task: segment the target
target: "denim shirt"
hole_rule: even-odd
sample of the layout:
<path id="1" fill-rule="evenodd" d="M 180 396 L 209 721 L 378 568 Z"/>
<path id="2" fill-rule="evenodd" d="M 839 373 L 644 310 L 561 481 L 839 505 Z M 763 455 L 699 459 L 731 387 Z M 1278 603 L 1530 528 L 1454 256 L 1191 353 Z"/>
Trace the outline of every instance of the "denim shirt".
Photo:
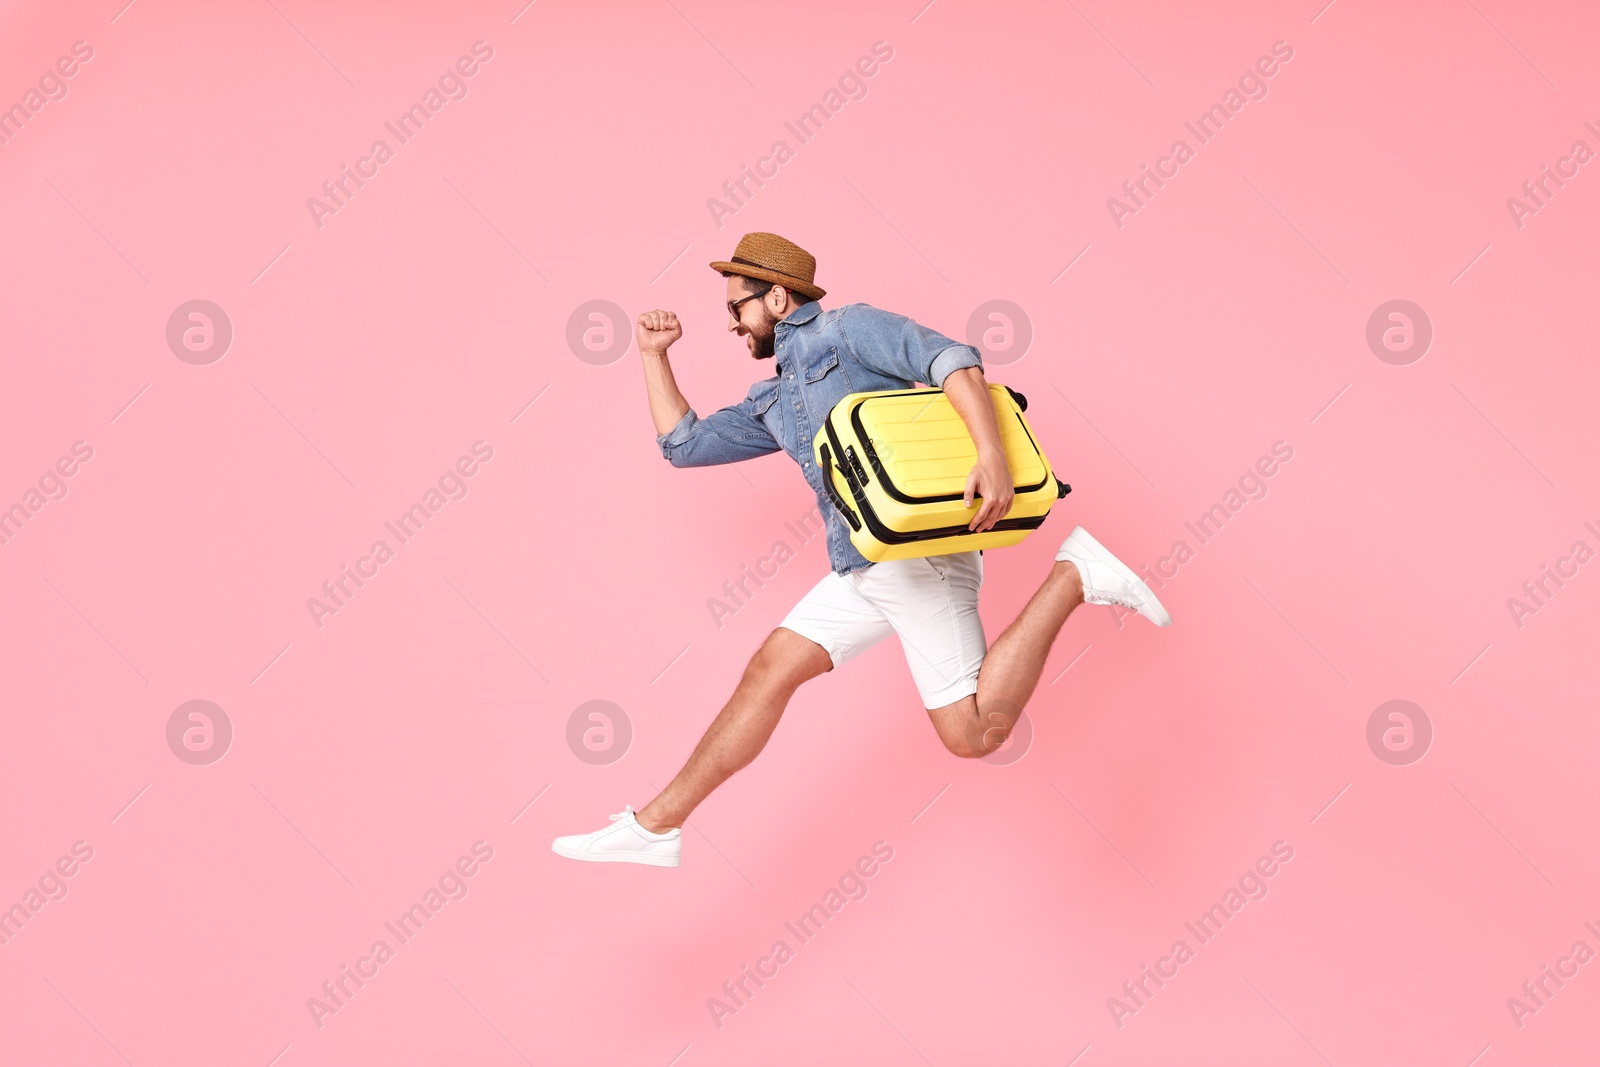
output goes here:
<path id="1" fill-rule="evenodd" d="M 812 453 L 812 441 L 836 402 L 851 392 L 913 388 L 918 382 L 941 387 L 947 375 L 960 368 L 983 366 L 978 349 L 955 341 L 904 316 L 856 302 L 827 312 L 810 300 L 775 325 L 776 376 L 752 384 L 745 399 L 700 418 L 691 407 L 669 432 L 656 438 L 662 454 L 676 468 L 735 462 L 783 450 L 798 463 L 826 519 L 826 542 L 832 570 L 843 575 L 872 564 L 851 544 L 849 527 L 827 495 Z"/>

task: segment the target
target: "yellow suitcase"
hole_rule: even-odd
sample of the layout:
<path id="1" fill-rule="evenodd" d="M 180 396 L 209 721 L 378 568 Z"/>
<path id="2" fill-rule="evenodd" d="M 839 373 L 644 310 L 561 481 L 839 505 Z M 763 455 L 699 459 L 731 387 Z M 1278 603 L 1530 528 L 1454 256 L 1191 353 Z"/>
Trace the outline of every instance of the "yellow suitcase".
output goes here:
<path id="1" fill-rule="evenodd" d="M 1015 483 L 1012 507 L 991 529 L 977 534 L 966 529 L 977 509 L 962 504 L 966 480 L 977 460 L 976 447 L 962 419 L 941 389 L 931 388 L 860 392 L 847 395 L 836 404 L 813 440 L 813 453 L 828 495 L 852 529 L 851 541 L 862 555 L 873 562 L 946 554 L 1016 544 L 1041 525 L 1055 501 L 1068 493 L 1071 487 L 1058 481 L 1025 418 L 1026 398 L 1005 386 L 988 383 L 1002 442 Z"/>

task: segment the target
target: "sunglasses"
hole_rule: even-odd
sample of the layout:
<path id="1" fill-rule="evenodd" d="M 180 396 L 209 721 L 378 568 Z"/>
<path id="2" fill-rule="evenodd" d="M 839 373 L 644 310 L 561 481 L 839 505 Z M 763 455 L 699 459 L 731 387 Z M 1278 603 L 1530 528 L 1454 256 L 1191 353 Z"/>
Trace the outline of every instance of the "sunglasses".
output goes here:
<path id="1" fill-rule="evenodd" d="M 757 294 L 747 296 L 736 301 L 729 302 L 725 305 L 731 317 L 736 321 L 740 320 L 739 308 L 745 303 L 751 300 L 756 299 L 767 294 Z"/>

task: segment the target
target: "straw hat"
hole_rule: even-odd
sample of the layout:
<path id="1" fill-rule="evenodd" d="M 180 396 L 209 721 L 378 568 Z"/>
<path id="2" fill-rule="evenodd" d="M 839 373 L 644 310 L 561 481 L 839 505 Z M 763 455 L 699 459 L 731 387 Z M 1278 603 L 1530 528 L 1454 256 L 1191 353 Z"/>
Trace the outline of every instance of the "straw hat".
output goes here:
<path id="1" fill-rule="evenodd" d="M 803 249 L 778 235 L 762 232 L 753 232 L 745 235 L 739 242 L 731 261 L 714 261 L 709 264 L 714 270 L 737 274 L 782 285 L 812 300 L 817 300 L 826 295 L 826 291 L 813 284 L 816 265 L 816 259 Z"/>

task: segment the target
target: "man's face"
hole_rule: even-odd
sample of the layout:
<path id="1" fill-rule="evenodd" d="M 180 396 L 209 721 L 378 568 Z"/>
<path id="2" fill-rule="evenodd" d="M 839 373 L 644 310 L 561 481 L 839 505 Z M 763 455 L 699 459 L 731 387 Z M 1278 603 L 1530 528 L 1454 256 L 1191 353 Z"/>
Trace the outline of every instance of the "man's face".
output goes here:
<path id="1" fill-rule="evenodd" d="M 737 323 L 730 319 L 729 329 L 745 337 L 752 359 L 762 359 L 774 357 L 775 327 L 778 320 L 767 307 L 767 302 L 773 295 L 771 290 L 760 298 L 746 300 L 739 306 Z M 732 276 L 727 279 L 726 302 L 731 304 L 750 295 L 742 276 Z"/>

